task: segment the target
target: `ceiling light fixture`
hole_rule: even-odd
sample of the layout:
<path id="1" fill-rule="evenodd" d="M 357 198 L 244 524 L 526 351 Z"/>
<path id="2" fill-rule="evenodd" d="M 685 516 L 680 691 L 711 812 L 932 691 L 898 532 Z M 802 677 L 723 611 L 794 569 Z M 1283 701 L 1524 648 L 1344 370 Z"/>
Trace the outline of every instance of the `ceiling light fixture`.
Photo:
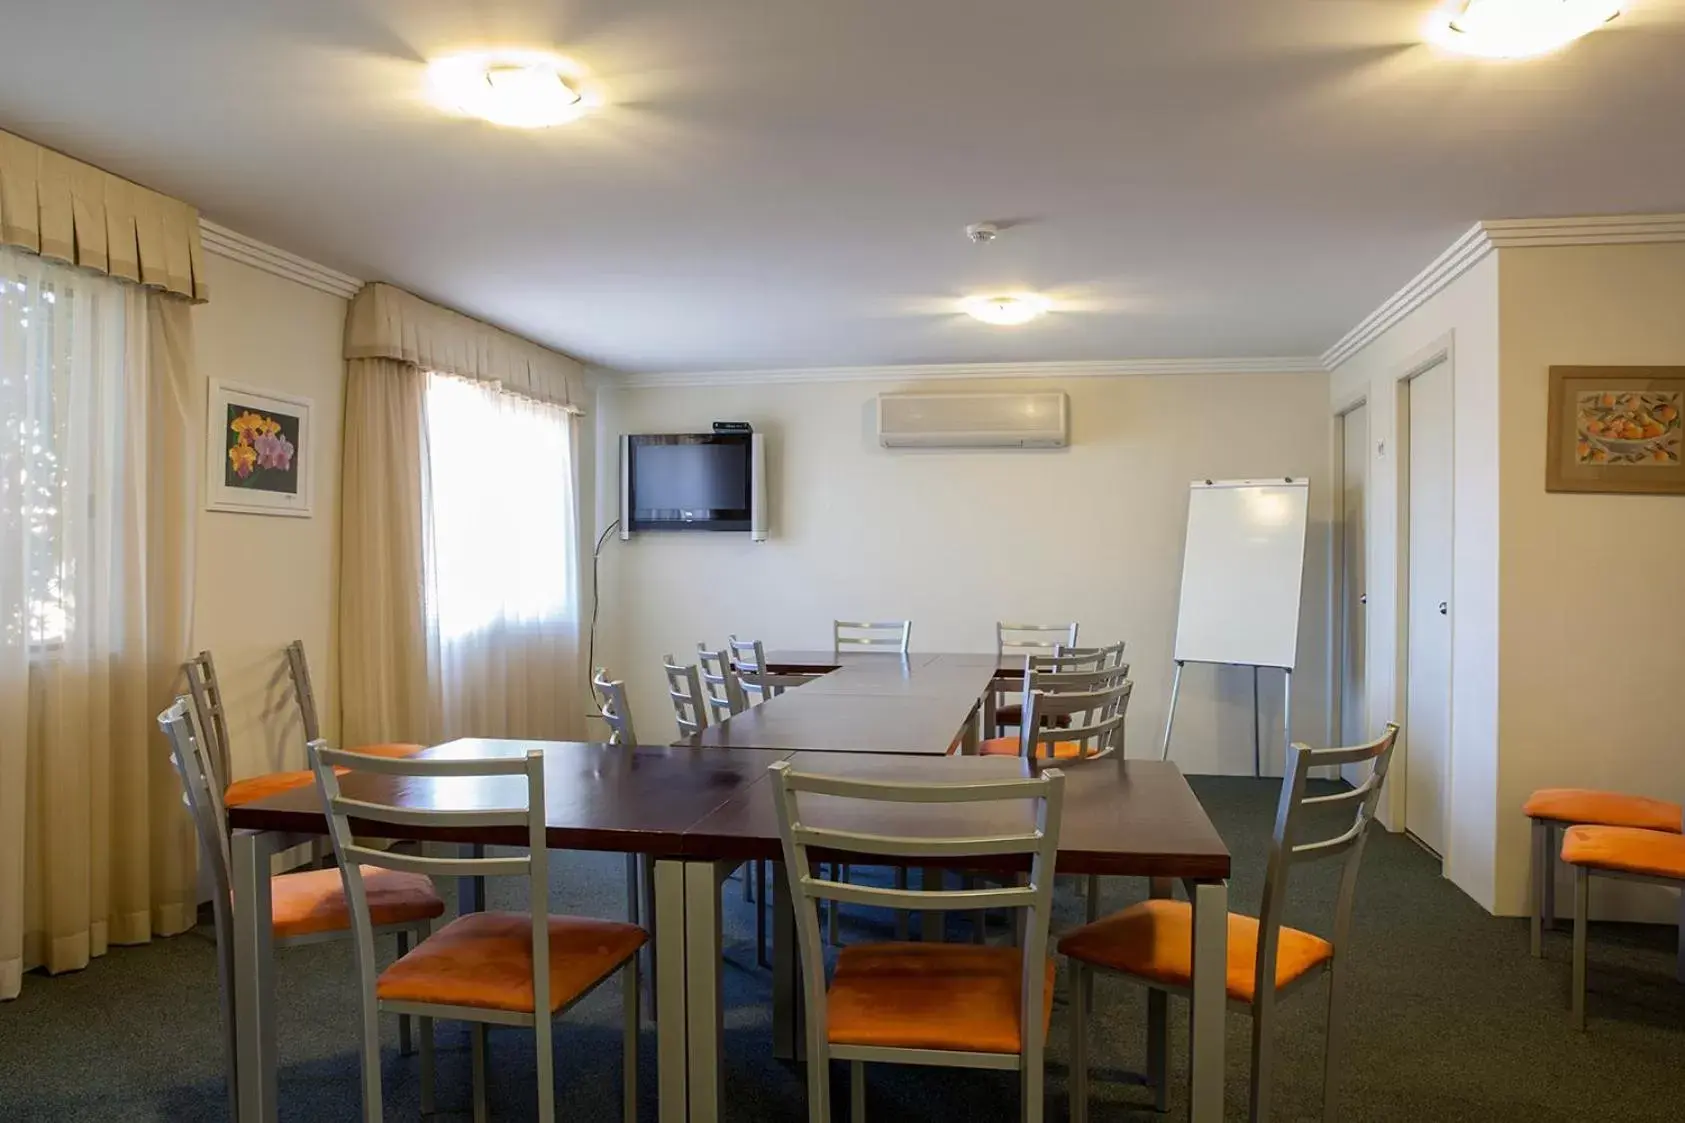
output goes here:
<path id="1" fill-rule="evenodd" d="M 596 106 L 597 100 L 585 83 L 582 68 L 566 58 L 537 51 L 504 50 L 461 54 L 435 60 L 428 66 L 428 79 L 434 101 L 442 107 L 486 120 L 492 123 L 515 128 L 544 128 L 574 120 Z"/>
<path id="2" fill-rule="evenodd" d="M 1429 19 L 1428 39 L 1452 51 L 1484 58 L 1522 58 L 1545 54 L 1562 48 L 1616 18 L 1623 8 L 1619 0 L 1464 0 L 1441 8 Z"/>
<path id="3" fill-rule="evenodd" d="M 999 326 L 1014 326 L 1024 324 L 1041 316 L 1050 310 L 1051 303 L 1046 297 L 1031 293 L 1004 294 L 968 297 L 961 302 L 962 309 L 969 315 L 982 322 Z"/>

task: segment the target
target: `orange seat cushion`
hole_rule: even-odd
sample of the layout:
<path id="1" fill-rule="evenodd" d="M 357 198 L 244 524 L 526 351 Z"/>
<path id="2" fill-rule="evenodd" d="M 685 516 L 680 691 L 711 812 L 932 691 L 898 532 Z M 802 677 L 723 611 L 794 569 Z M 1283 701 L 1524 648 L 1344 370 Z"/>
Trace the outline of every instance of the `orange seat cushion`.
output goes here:
<path id="1" fill-rule="evenodd" d="M 412 756 L 424 750 L 426 745 L 411 743 L 380 743 L 350 747 L 348 751 L 371 756 L 391 758 L 404 758 Z"/>
<path id="2" fill-rule="evenodd" d="M 1192 980 L 1192 908 L 1187 902 L 1153 898 L 1069 932 L 1059 940 L 1058 949 L 1065 956 L 1170 986 L 1188 987 Z M 1256 918 L 1232 913 L 1228 917 L 1226 988 L 1229 997 L 1242 1002 L 1252 1002 L 1260 926 Z M 1309 933 L 1283 926 L 1280 930 L 1276 968 L 1276 985 L 1278 989 L 1332 959 L 1333 947 L 1328 941 Z"/>
<path id="3" fill-rule="evenodd" d="M 1021 743 L 1018 737 L 1009 736 L 990 739 L 980 742 L 978 755 L 1019 756 L 1021 749 Z M 1053 746 L 1054 760 L 1070 760 L 1079 759 L 1091 754 L 1085 752 L 1083 744 L 1077 742 L 1056 742 Z M 1038 759 L 1046 759 L 1046 744 L 1037 747 Z"/>
<path id="4" fill-rule="evenodd" d="M 1639 828 L 1678 834 L 1685 830 L 1685 809 L 1680 804 L 1639 796 L 1588 789 L 1558 788 L 1535 791 L 1523 807 L 1524 812 L 1528 817 L 1567 823 Z"/>
<path id="5" fill-rule="evenodd" d="M 531 916 L 523 912 L 479 912 L 461 916 L 436 932 L 380 974 L 376 994 L 381 999 L 532 1013 L 534 1006 Z M 586 992 L 630 959 L 648 939 L 646 931 L 636 925 L 570 916 L 550 916 L 549 921 L 550 986 L 549 1011 L 554 1012 Z"/>
<path id="6" fill-rule="evenodd" d="M 340 870 L 330 869 L 283 874 L 272 878 L 272 931 L 278 939 L 349 929 L 351 921 Z M 361 867 L 373 924 L 379 926 L 428 920 L 444 915 L 445 903 L 425 875 L 365 866 Z"/>
<path id="7" fill-rule="evenodd" d="M 1017 948 L 939 943 L 888 942 L 848 946 L 839 953 L 827 1003 L 827 1039 L 834 1044 L 1012 1054 L 1022 1051 L 1021 1019 L 1022 953 Z M 1044 1032 L 1051 1016 L 1055 963 L 1047 960 L 1042 1017 Z"/>
<path id="8" fill-rule="evenodd" d="M 1564 834 L 1561 856 L 1566 863 L 1613 871 L 1685 880 L 1685 835 L 1625 827 L 1579 825 L 1571 827 Z"/>
<path id="9" fill-rule="evenodd" d="M 270 773 L 235 781 L 225 789 L 223 800 L 225 807 L 233 807 L 254 802 L 272 795 L 315 784 L 315 775 L 310 769 Z M 348 770 L 337 765 L 334 770 L 337 775 L 344 775 Z"/>

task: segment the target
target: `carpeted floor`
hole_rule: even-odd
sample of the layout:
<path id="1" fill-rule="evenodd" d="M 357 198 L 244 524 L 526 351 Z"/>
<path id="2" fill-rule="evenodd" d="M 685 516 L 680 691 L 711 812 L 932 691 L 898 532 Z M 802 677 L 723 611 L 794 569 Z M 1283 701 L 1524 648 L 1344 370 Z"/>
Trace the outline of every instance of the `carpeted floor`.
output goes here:
<path id="1" fill-rule="evenodd" d="M 1544 961 L 1528 956 L 1525 922 L 1492 919 L 1437 875 L 1436 863 L 1402 836 L 1375 834 L 1367 851 L 1350 952 L 1350 1067 L 1338 1115 L 1343 1121 L 1528 1121 L 1532 1123 L 1679 1121 L 1685 1077 L 1685 987 L 1674 981 L 1674 930 L 1599 926 L 1593 929 L 1589 1033 L 1572 1031 L 1566 1008 L 1569 942 L 1565 932 L 1550 939 Z M 116 949 L 82 973 L 26 979 L 22 997 L 0 1007 L 0 1121 L 209 1121 L 223 1118 L 212 947 L 202 932 L 141 947 Z M 360 1120 L 351 963 L 347 946 L 332 943 L 284 952 L 279 965 L 282 1120 L 303 1123 Z M 728 1121 L 798 1120 L 806 1110 L 801 1071 L 769 1058 L 769 976 L 754 969 L 752 912 L 728 885 L 725 1117 Z M 1017 1079 L 1005 1074 L 874 1066 L 868 1073 L 869 1112 L 874 1123 L 1011 1120 L 1017 1114 Z M 619 1087 L 618 994 L 611 985 L 558 1023 L 559 1116 L 571 1120 L 617 1120 Z M 1095 1122 L 1156 1119 L 1144 1089 L 1108 1079 L 1108 1074 L 1142 1065 L 1145 1006 L 1138 987 L 1102 979 L 1097 999 Z M 1273 782 L 1205 777 L 1194 784 L 1237 857 L 1231 904 L 1250 911 L 1256 907 L 1276 790 Z M 1281 1007 L 1275 1119 L 1320 1119 L 1323 990 L 1319 984 Z M 552 908 L 604 916 L 621 915 L 623 862 L 617 855 L 563 855 L 556 861 Z M 493 1034 L 491 1100 L 494 1119 L 528 1120 L 534 1104 L 532 1039 L 517 1030 Z M 440 1031 L 440 1120 L 466 1120 L 469 1084 L 466 1034 L 456 1025 Z M 397 1057 L 395 1019 L 387 1019 L 386 1087 L 388 1119 L 419 1119 L 415 1059 Z M 1294 885 L 1289 919 L 1326 932 L 1333 894 L 1331 871 L 1313 869 Z M 1246 1118 L 1249 1021 L 1229 1016 L 1229 1117 Z M 1065 1119 L 1066 1016 L 1062 975 L 1049 1058 L 1048 1119 Z M 1173 1004 L 1172 1118 L 1184 1115 L 1185 1010 Z M 645 1029 L 640 1074 L 642 1119 L 655 1119 L 654 1033 Z M 1143 882 L 1108 881 L 1104 901 L 1112 909 L 1144 896 Z M 1060 927 L 1076 921 L 1082 903 L 1062 889 Z M 853 938 L 880 936 L 879 917 L 856 916 Z M 837 1119 L 845 1119 L 846 1080 L 834 1084 Z"/>

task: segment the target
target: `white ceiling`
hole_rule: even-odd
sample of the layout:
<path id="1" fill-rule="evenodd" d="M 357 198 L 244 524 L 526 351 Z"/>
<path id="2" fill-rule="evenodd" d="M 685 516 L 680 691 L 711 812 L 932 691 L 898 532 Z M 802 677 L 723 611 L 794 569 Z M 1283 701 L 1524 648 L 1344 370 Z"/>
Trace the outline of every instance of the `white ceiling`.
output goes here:
<path id="1" fill-rule="evenodd" d="M 631 371 L 961 362 L 1309 355 L 1319 353 L 1479 218 L 1685 210 L 1685 0 L 1635 0 L 1621 20 L 1557 57 L 1515 65 L 1449 58 L 1422 44 L 1417 31 L 1434 0 L 153 0 L 8 0 L 0 31 L 0 126 L 193 202 L 215 221 L 361 277 L 386 279 L 594 362 Z M 424 58 L 499 43 L 558 48 L 592 68 L 611 104 L 583 122 L 534 134 L 439 115 L 421 97 Z M 952 313 L 959 295 L 1006 286 L 1052 292 L 1065 310 L 1022 329 L 987 328 Z M 962 227 L 980 219 L 1021 221 L 992 245 L 970 245 Z"/>

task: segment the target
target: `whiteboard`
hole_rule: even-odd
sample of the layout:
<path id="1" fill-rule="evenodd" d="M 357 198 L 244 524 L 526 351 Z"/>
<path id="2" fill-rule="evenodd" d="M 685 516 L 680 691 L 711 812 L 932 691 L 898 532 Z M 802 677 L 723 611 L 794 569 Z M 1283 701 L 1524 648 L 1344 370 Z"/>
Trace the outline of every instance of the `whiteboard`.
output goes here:
<path id="1" fill-rule="evenodd" d="M 1295 665 L 1308 508 L 1308 479 L 1197 481 L 1191 484 L 1175 652 L 1176 661 L 1291 668 Z"/>

